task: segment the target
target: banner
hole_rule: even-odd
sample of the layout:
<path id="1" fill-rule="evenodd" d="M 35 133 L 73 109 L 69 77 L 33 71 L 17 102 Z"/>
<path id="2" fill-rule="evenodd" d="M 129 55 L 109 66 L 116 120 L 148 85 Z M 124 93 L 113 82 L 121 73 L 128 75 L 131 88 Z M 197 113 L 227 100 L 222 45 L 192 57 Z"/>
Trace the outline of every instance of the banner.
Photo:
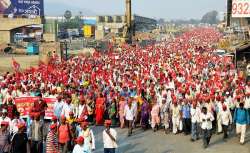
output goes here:
<path id="1" fill-rule="evenodd" d="M 250 0 L 232 0 L 232 17 L 250 17 Z"/>
<path id="2" fill-rule="evenodd" d="M 17 97 L 19 98 L 15 98 L 15 103 L 17 107 L 17 109 L 20 113 L 21 118 L 22 117 L 26 117 L 28 116 L 35 101 L 38 100 L 38 97 Z M 57 99 L 55 98 L 43 98 L 46 102 L 48 106 L 47 110 L 45 112 L 45 119 L 51 119 L 53 115 L 53 106 Z"/>
<path id="3" fill-rule="evenodd" d="M 44 98 L 44 99 L 46 102 L 48 106 L 47 110 L 45 112 L 45 119 L 51 119 L 54 113 L 53 112 L 54 103 L 58 100 L 55 98 Z"/>
<path id="4" fill-rule="evenodd" d="M 0 14 L 10 15 L 10 14 L 14 15 L 25 16 L 44 16 L 44 0 L 0 0 Z"/>

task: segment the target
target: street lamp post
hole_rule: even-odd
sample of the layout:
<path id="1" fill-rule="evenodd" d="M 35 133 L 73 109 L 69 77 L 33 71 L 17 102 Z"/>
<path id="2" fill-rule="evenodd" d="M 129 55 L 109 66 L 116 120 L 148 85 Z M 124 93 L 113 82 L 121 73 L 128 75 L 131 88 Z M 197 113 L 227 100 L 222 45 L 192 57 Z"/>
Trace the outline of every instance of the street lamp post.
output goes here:
<path id="1" fill-rule="evenodd" d="M 68 58 L 68 45 L 66 39 L 65 41 L 61 41 L 60 43 L 61 55 L 61 60 L 67 60 Z"/>
<path id="2" fill-rule="evenodd" d="M 68 56 L 68 50 L 67 41 L 65 39 L 64 43 L 65 49 L 65 59 L 67 62 Z"/>

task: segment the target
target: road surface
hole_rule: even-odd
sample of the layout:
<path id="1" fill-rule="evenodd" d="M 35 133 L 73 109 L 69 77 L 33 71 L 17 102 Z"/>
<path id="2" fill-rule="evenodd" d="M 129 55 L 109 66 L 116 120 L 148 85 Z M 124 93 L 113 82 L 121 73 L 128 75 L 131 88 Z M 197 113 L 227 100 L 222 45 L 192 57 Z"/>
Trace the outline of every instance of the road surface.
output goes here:
<path id="1" fill-rule="evenodd" d="M 190 136 L 185 136 L 182 134 L 175 135 L 171 134 L 166 134 L 162 131 L 158 131 L 154 133 L 152 130 L 149 130 L 144 132 L 140 128 L 136 129 L 131 137 L 127 137 L 127 129 L 116 129 L 118 133 L 118 142 L 119 148 L 116 153 L 250 153 L 250 132 L 248 129 L 247 137 L 245 145 L 240 145 L 237 137 L 234 136 L 229 138 L 225 143 L 222 139 L 222 135 L 213 135 L 211 141 L 210 145 L 207 149 L 203 149 L 202 144 L 202 140 L 195 142 L 190 142 Z M 94 131 L 95 136 L 96 140 L 96 149 L 93 153 L 103 153 L 102 134 L 103 127 L 97 126 L 99 127 L 91 127 Z"/>

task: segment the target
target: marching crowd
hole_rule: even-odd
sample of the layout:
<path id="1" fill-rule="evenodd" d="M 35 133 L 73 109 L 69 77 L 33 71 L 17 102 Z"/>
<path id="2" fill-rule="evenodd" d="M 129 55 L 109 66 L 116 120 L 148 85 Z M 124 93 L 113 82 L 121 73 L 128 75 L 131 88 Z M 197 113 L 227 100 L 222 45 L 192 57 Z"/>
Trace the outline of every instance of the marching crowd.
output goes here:
<path id="1" fill-rule="evenodd" d="M 198 28 L 184 33 L 171 41 L 145 47 L 124 45 L 121 52 L 110 51 L 104 54 L 96 52 L 90 57 L 80 55 L 61 62 L 51 62 L 47 65 L 42 63 L 36 68 L 32 67 L 21 72 L 7 73 L 0 78 L 0 101 L 1 107 L 0 128 L 0 152 L 24 153 L 28 152 L 37 153 L 66 153 L 70 152 L 77 153 L 92 153 L 95 149 L 95 137 L 90 125 L 106 125 L 103 133 L 104 153 L 114 153 L 118 146 L 116 129 L 109 128 L 118 126 L 122 128 L 128 127 L 128 136 L 133 135 L 133 129 L 140 127 L 144 130 L 151 128 L 155 132 L 163 128 L 166 134 L 171 133 L 176 134 L 183 133 L 190 136 L 191 142 L 202 138 L 204 148 L 208 147 L 212 133 L 223 133 L 223 140 L 228 139 L 230 131 L 235 129 L 236 133 L 240 135 L 239 142 L 244 145 L 247 128 L 250 123 L 250 82 L 246 82 L 242 74 L 238 72 L 230 58 L 217 56 L 213 53 L 214 45 L 221 38 L 221 34 L 212 28 Z M 15 97 L 35 96 L 40 98 L 33 105 L 27 118 L 21 118 L 15 103 Z M 49 123 L 44 118 L 48 106 L 43 99 L 47 97 L 58 98 L 53 107 L 54 115 Z"/>

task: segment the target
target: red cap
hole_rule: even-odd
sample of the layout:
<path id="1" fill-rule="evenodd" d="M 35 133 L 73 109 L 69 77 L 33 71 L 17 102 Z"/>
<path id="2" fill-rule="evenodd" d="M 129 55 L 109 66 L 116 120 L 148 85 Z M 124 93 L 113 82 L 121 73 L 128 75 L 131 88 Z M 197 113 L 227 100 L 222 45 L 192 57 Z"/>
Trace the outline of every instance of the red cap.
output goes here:
<path id="1" fill-rule="evenodd" d="M 80 123 L 84 122 L 84 119 L 83 118 L 79 118 L 78 117 L 77 122 Z"/>
<path id="2" fill-rule="evenodd" d="M 84 138 L 82 136 L 78 137 L 75 141 L 77 143 L 83 143 L 84 142 Z"/>
<path id="3" fill-rule="evenodd" d="M 55 123 L 51 125 L 50 124 L 50 128 L 51 130 L 56 128 L 57 127 L 57 123 Z"/>
<path id="4" fill-rule="evenodd" d="M 17 124 L 18 129 L 20 129 L 26 127 L 26 124 L 22 122 Z"/>
<path id="5" fill-rule="evenodd" d="M 88 122 L 84 121 L 84 123 L 83 121 L 81 125 L 84 126 L 88 126 L 90 124 Z"/>
<path id="6" fill-rule="evenodd" d="M 71 111 L 70 110 L 69 115 L 73 115 L 75 114 Z"/>
<path id="7" fill-rule="evenodd" d="M 40 117 L 40 113 L 39 112 L 35 112 L 37 113 L 34 113 L 34 117 Z"/>
<path id="8" fill-rule="evenodd" d="M 66 118 L 63 114 L 61 117 L 61 120 L 65 120 Z"/>
<path id="9" fill-rule="evenodd" d="M 3 121 L 2 120 L 1 125 L 9 126 L 9 122 L 5 121 Z"/>
<path id="10" fill-rule="evenodd" d="M 104 124 L 109 125 L 113 124 L 112 123 L 112 121 L 110 120 L 105 120 Z"/>
<path id="11" fill-rule="evenodd" d="M 57 118 L 54 114 L 52 117 L 52 121 L 56 121 L 57 119 Z"/>
<path id="12" fill-rule="evenodd" d="M 30 117 L 34 117 L 34 112 L 30 112 L 29 115 Z"/>
<path id="13" fill-rule="evenodd" d="M 227 106 L 225 104 L 222 106 L 223 110 L 226 110 L 227 108 Z"/>
<path id="14" fill-rule="evenodd" d="M 238 95 L 237 94 L 236 99 L 241 99 L 241 97 L 242 96 Z"/>

